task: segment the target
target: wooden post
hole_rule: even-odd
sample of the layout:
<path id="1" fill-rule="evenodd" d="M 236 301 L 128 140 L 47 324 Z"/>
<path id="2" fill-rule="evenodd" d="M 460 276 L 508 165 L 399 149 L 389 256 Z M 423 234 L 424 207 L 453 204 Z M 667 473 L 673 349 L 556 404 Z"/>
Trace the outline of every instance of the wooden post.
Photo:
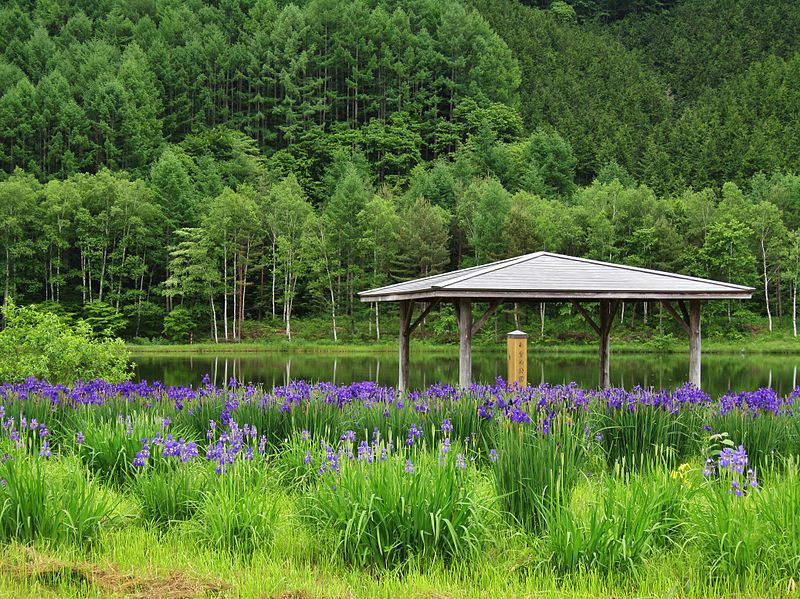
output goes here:
<path id="1" fill-rule="evenodd" d="M 399 324 L 399 368 L 398 391 L 406 391 L 408 387 L 410 344 L 410 324 L 413 307 L 413 300 L 404 300 L 399 302 L 400 313 Z"/>
<path id="2" fill-rule="evenodd" d="M 458 302 L 459 307 L 458 312 L 458 320 L 460 335 L 459 376 L 459 387 L 466 388 L 470 386 L 472 382 L 472 361 L 471 350 L 473 326 L 472 317 L 472 301 L 467 298 L 461 298 Z"/>
<path id="3" fill-rule="evenodd" d="M 610 304 L 608 300 L 600 300 L 599 349 L 599 388 L 608 388 L 611 386 L 610 379 L 610 331 L 611 319 Z"/>
<path id="4" fill-rule="evenodd" d="M 690 350 L 689 381 L 698 388 L 701 388 L 701 308 L 699 300 L 691 300 L 689 303 L 689 330 Z"/>
<path id="5" fill-rule="evenodd" d="M 524 388 L 528 386 L 527 371 L 527 344 L 528 334 L 520 330 L 516 330 L 507 334 L 508 377 L 507 382 L 510 385 L 515 383 Z"/>

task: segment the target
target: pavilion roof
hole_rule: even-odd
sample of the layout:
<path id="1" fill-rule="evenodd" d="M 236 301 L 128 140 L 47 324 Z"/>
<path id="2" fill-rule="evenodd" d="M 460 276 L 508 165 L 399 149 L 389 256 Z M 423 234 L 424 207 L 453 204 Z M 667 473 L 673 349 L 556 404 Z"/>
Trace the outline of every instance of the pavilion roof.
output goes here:
<path id="1" fill-rule="evenodd" d="M 579 300 L 588 301 L 604 299 L 642 300 L 699 299 L 750 299 L 754 288 L 684 275 L 546 252 L 536 252 L 483 265 L 394 284 L 358 293 L 363 302 L 443 298 L 499 299 L 512 301 L 521 300 Z"/>

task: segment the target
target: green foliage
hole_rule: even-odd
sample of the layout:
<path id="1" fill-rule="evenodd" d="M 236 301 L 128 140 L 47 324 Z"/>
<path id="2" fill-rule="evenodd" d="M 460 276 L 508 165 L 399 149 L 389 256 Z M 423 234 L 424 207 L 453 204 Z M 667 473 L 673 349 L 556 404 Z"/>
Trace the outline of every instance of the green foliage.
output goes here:
<path id="1" fill-rule="evenodd" d="M 476 556 L 487 534 L 485 508 L 481 507 L 473 485 L 475 473 L 472 466 L 457 467 L 455 452 L 459 451 L 454 443 L 450 452 L 439 457 L 427 452 L 406 456 L 401 454 L 391 455 L 384 460 L 376 458 L 371 464 L 366 461 L 342 461 L 341 472 L 327 474 L 305 499 L 306 511 L 310 523 L 324 532 L 330 532 L 337 539 L 337 552 L 352 565 L 392 567 L 402 565 L 412 558 L 429 559 L 436 557 L 446 560 Z"/>
<path id="2" fill-rule="evenodd" d="M 71 327 L 55 314 L 38 310 L 33 307 L 18 307 L 9 301 L 3 311 L 6 327 L 0 334 L 0 381 L 17 381 L 30 377 L 45 379 L 51 382 L 70 383 L 78 379 L 88 380 L 98 378 L 116 382 L 127 380 L 132 372 L 128 353 L 121 339 L 95 339 L 88 325 L 80 322 Z"/>
<path id="3" fill-rule="evenodd" d="M 497 458 L 493 466 L 495 487 L 505 514 L 512 521 L 522 526 L 526 531 L 536 533 L 543 531 L 547 525 L 547 515 L 569 503 L 572 491 L 582 477 L 581 469 L 586 459 L 586 445 L 583 422 L 578 418 L 574 419 L 560 412 L 549 424 L 550 432 L 544 433 L 532 426 L 508 425 L 498 430 L 496 440 Z"/>
<path id="4" fill-rule="evenodd" d="M 70 543 L 80 547 L 96 542 L 103 530 L 114 522 L 115 501 L 109 493 L 87 478 L 86 473 L 72 463 L 52 465 L 43 460 L 18 454 L 5 458 L 0 465 L 0 477 L 4 482 L 0 487 L 0 540 L 5 543 L 12 540 L 27 544 L 39 541 L 57 544 Z"/>
<path id="5" fill-rule="evenodd" d="M 795 80 L 798 68 L 797 13 L 791 2 L 742 0 L 558 0 L 424 0 L 401 3 L 316 0 L 301 3 L 173 1 L 165 6 L 114 0 L 93 8 L 76 3 L 14 3 L 0 10 L 0 280 L 4 299 L 80 307 L 94 331 L 133 338 L 161 335 L 163 317 L 179 305 L 190 311 L 198 334 L 219 341 L 240 341 L 249 319 L 283 318 L 282 335 L 292 338 L 292 317 L 330 317 L 326 337 L 355 336 L 355 323 L 368 318 L 377 339 L 386 310 L 357 302 L 358 290 L 526 252 L 547 250 L 758 285 L 764 294 L 747 308 L 785 327 L 798 279 L 791 239 L 800 224 L 800 134 Z M 708 310 L 709 330 L 737 335 L 730 304 L 722 311 Z M 531 318 L 518 309 L 514 326 Z"/>
<path id="6" fill-rule="evenodd" d="M 188 533 L 200 545 L 218 551 L 222 551 L 243 556 L 251 556 L 256 550 L 268 548 L 273 539 L 279 515 L 279 506 L 270 495 L 268 490 L 259 485 L 252 485 L 248 479 L 237 475 L 233 470 L 213 480 L 206 490 L 196 518 L 188 522 Z"/>
<path id="7" fill-rule="evenodd" d="M 183 465 L 179 467 L 160 470 L 151 468 L 136 476 L 131 486 L 133 493 L 139 501 L 144 520 L 158 527 L 165 527 L 183 521 L 191 520 L 201 506 L 206 487 L 207 473 L 201 469 Z"/>
<path id="8" fill-rule="evenodd" d="M 672 540 L 682 533 L 680 528 L 684 515 L 684 505 L 689 491 L 684 482 L 670 476 L 662 470 L 643 478 L 638 477 L 608 476 L 599 484 L 592 487 L 591 492 L 597 492 L 599 496 L 588 499 L 588 506 L 570 505 L 558 507 L 545 514 L 547 533 L 545 543 L 550 552 L 552 566 L 561 573 L 578 572 L 583 568 L 595 569 L 606 573 L 634 568 L 647 558 L 664 550 Z"/>
<path id="9" fill-rule="evenodd" d="M 164 318 L 163 333 L 167 338 L 173 341 L 179 341 L 186 340 L 192 333 L 197 325 L 192 319 L 191 313 L 185 308 L 178 307 L 173 310 Z"/>
<path id="10" fill-rule="evenodd" d="M 84 320 L 91 328 L 95 335 L 100 337 L 115 338 L 127 325 L 126 320 L 117 308 L 102 301 L 97 300 L 87 303 L 84 307 Z"/>
<path id="11" fill-rule="evenodd" d="M 592 428 L 599 436 L 599 444 L 602 448 L 609 469 L 617 465 L 625 469 L 675 468 L 679 463 L 695 453 L 700 446 L 700 435 L 704 415 L 687 408 L 676 414 L 661 406 L 638 405 L 634 408 L 624 405 L 620 407 L 611 407 L 599 408 L 593 412 L 594 422 Z"/>

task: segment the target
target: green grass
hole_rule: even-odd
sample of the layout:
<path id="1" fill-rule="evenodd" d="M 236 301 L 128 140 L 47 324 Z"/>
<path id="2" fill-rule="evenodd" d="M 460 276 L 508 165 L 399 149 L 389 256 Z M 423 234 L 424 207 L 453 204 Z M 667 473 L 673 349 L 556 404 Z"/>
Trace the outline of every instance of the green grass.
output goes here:
<path id="1" fill-rule="evenodd" d="M 384 336 L 381 341 L 365 340 L 335 342 L 331 340 L 306 340 L 299 338 L 290 342 L 284 339 L 219 343 L 210 342 L 142 345 L 130 343 L 126 346 L 135 355 L 149 355 L 187 353 L 248 353 L 271 352 L 326 353 L 367 353 L 380 352 L 393 353 L 397 351 L 397 341 L 394 329 L 389 329 L 389 336 Z M 775 332 L 743 335 L 735 337 L 707 337 L 703 339 L 703 354 L 800 354 L 800 338 L 794 338 L 789 332 Z M 612 352 L 618 354 L 684 354 L 688 352 L 688 340 L 681 336 L 661 338 L 645 338 L 612 334 Z M 529 340 L 528 350 L 530 354 L 594 354 L 598 350 L 594 337 L 584 342 L 565 341 L 550 337 L 541 340 L 533 334 Z M 415 352 L 434 354 L 458 355 L 458 341 L 454 338 L 435 339 L 413 337 L 412 344 Z M 497 339 L 493 337 L 476 339 L 473 345 L 473 351 L 495 351 L 505 348 L 505 340 L 502 336 Z"/>
<path id="2" fill-rule="evenodd" d="M 731 580 L 713 576 L 697 541 L 689 540 L 684 547 L 656 543 L 659 532 L 649 526 L 657 517 L 648 515 L 639 531 L 626 532 L 625 522 L 637 519 L 637 514 L 609 519 L 611 531 L 603 534 L 621 549 L 623 534 L 642 534 L 644 548 L 636 554 L 635 569 L 582 566 L 555 573 L 547 544 L 506 528 L 488 539 L 480 555 L 446 564 L 438 560 L 413 561 L 402 569 L 369 570 L 349 566 L 335 553 L 335 539 L 318 536 L 296 516 L 297 497 L 277 490 L 268 496 L 277 513 L 272 541 L 247 555 L 232 554 L 222 559 L 216 547 L 196 543 L 185 527 L 173 527 L 164 532 L 134 521 L 106 532 L 98 544 L 88 552 L 71 547 L 35 543 L 32 550 L 12 543 L 0 551 L 0 596 L 85 597 L 122 596 L 121 586 L 136 581 L 141 589 L 162 589 L 181 583 L 195 589 L 222 587 L 221 597 L 462 597 L 467 598 L 528 596 L 539 597 L 651 597 L 676 596 L 694 598 L 717 596 L 756 597 L 784 596 L 791 583 L 773 567 L 745 571 L 740 578 Z M 599 487 L 583 483 L 576 491 L 576 513 L 581 514 L 580 496 L 591 496 Z M 96 575 L 94 584 L 84 576 L 88 568 Z M 611 486 L 611 493 L 633 492 Z"/>

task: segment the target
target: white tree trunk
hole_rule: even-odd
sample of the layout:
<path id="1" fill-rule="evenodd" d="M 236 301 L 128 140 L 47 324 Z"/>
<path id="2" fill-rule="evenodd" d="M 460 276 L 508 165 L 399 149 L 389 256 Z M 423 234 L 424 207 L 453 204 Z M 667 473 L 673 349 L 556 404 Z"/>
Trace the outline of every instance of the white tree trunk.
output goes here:
<path id="1" fill-rule="evenodd" d="M 768 317 L 768 328 L 771 333 L 773 329 L 772 318 L 770 308 L 768 288 L 767 260 L 764 240 L 763 236 L 760 241 L 762 256 L 764 287 L 764 291 L 767 315 Z"/>

